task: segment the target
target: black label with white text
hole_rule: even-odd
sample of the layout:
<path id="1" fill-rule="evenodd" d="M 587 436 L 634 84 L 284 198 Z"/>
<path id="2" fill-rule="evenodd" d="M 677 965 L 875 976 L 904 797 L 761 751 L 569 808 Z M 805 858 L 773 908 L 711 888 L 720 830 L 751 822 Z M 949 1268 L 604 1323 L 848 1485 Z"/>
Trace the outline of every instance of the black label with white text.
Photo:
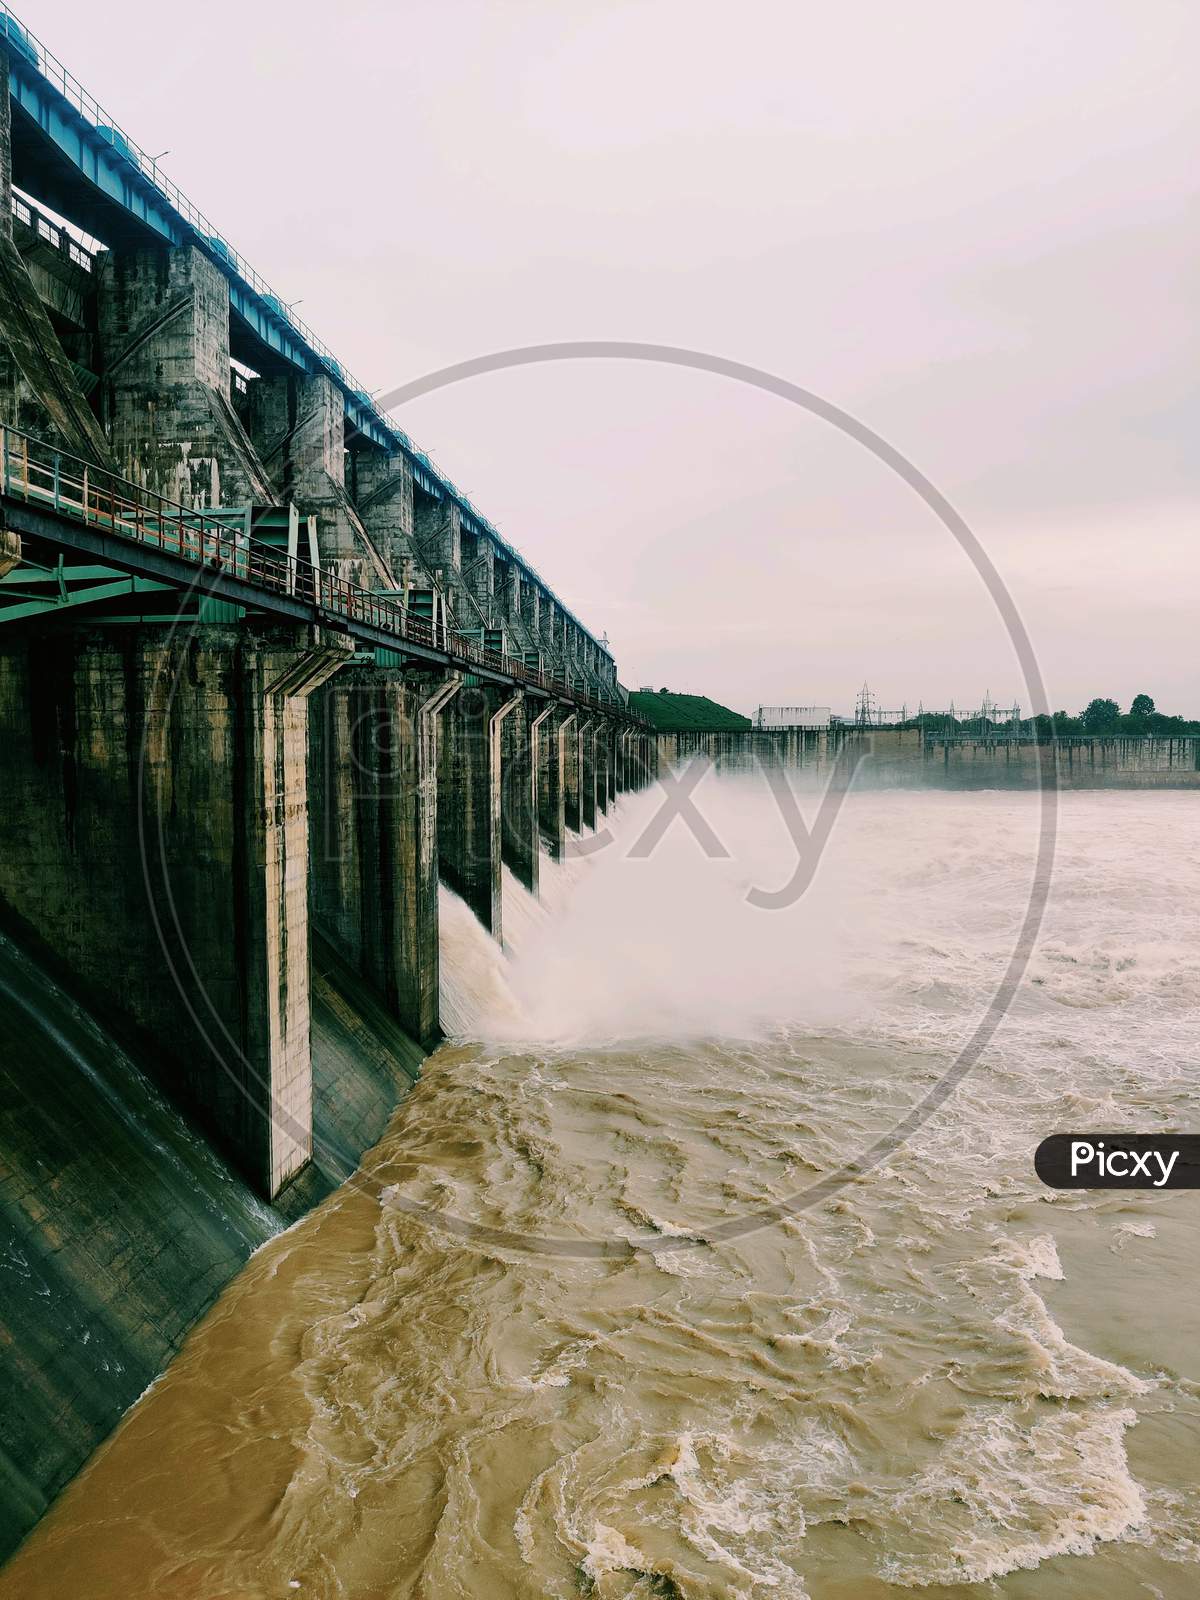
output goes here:
<path id="1" fill-rule="evenodd" d="M 1124 1133 L 1067 1133 L 1051 1135 L 1039 1145 L 1034 1159 L 1037 1176 L 1048 1186 L 1060 1188 L 1091 1188 L 1151 1190 L 1200 1188 L 1200 1135 L 1136 1135 Z"/>

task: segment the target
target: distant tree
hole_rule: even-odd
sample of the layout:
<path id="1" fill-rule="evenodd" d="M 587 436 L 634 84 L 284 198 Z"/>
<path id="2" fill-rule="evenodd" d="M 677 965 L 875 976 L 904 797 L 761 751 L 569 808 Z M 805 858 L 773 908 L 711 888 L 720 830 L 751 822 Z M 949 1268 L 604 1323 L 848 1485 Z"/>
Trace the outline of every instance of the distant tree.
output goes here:
<path id="1" fill-rule="evenodd" d="M 1177 715 L 1169 715 L 1156 711 L 1146 719 L 1145 731 L 1160 736 L 1178 736 L 1200 732 L 1200 724 Z"/>
<path id="2" fill-rule="evenodd" d="M 935 712 L 922 712 L 900 726 L 916 727 L 927 733 L 953 733 L 959 731 L 960 725 L 958 721 L 947 713 Z"/>
<path id="3" fill-rule="evenodd" d="M 1053 728 L 1055 735 L 1060 737 L 1073 734 L 1078 734 L 1083 731 L 1081 720 L 1060 709 L 1053 714 Z"/>
<path id="4" fill-rule="evenodd" d="M 1103 735 L 1119 730 L 1121 722 L 1121 713 L 1119 705 L 1116 701 L 1108 698 L 1093 698 L 1083 711 L 1080 719 L 1084 732 L 1090 735 Z"/>
<path id="5" fill-rule="evenodd" d="M 1153 698 L 1145 694 L 1137 694 L 1130 705 L 1129 716 L 1136 718 L 1146 718 L 1154 714 L 1156 710 Z"/>

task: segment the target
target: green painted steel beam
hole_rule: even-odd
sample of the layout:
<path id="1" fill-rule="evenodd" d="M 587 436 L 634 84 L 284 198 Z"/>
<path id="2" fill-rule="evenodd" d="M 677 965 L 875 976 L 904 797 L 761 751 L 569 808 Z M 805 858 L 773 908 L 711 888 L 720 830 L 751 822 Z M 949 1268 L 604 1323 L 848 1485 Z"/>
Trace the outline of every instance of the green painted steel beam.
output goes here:
<path id="1" fill-rule="evenodd" d="M 15 622 L 32 617 L 79 607 L 126 595 L 167 590 L 171 586 L 151 580 L 139 578 L 119 577 L 112 581 L 73 589 L 64 595 L 58 593 L 52 598 L 28 598 L 11 605 L 0 605 L 0 624 Z"/>

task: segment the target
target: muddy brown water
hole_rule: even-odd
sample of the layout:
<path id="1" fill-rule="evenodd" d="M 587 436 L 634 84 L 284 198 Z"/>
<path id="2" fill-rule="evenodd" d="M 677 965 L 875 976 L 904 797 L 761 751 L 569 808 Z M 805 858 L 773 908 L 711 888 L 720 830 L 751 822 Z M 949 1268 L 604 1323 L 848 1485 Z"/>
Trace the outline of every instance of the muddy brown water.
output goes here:
<path id="1" fill-rule="evenodd" d="M 812 891 L 794 911 L 769 914 L 746 905 L 746 886 L 783 881 L 787 848 L 769 795 L 747 779 L 708 782 L 705 801 L 731 856 L 708 862 L 678 824 L 647 862 L 626 852 L 654 803 L 644 796 L 623 806 L 611 848 L 551 873 L 544 907 L 506 886 L 510 953 L 494 949 L 458 901 L 445 897 L 445 1008 L 458 1036 L 438 1052 L 359 1175 L 296 1227 L 267 1243 L 0 1576 L 2 1600 L 420 1600 L 663 1596 L 875 1600 L 915 1593 L 957 1600 L 1089 1600 L 1108 1595 L 1182 1600 L 1198 1590 L 1196 1247 L 1200 1195 L 1049 1192 L 1033 1176 L 1033 1149 L 1051 1130 L 1196 1128 L 1200 810 L 1187 794 L 1067 794 L 1047 927 L 1014 1007 L 981 1064 L 908 1146 L 831 1201 L 725 1243 L 703 1242 L 714 1224 L 796 1192 L 883 1132 L 946 1069 L 998 981 L 1028 889 L 1038 798 L 1011 794 L 861 794 L 848 805 Z M 633 1244 L 601 1260 L 539 1251 L 542 1239 Z M 447 1232 L 439 1215 L 493 1232 Z"/>

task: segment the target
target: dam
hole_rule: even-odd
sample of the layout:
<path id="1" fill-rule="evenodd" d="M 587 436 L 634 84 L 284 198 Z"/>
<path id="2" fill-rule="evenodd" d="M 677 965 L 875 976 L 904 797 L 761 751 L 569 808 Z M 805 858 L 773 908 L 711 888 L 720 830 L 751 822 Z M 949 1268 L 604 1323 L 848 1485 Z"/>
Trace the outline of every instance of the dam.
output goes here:
<path id="1" fill-rule="evenodd" d="M 656 760 L 666 769 L 700 758 L 730 772 L 785 768 L 825 775 L 840 762 L 854 766 L 861 782 L 893 788 L 926 787 L 977 789 L 1186 789 L 1200 786 L 1200 735 L 1072 735 L 1046 739 L 1004 732 L 948 734 L 905 728 L 864 728 L 849 724 L 817 732 L 794 729 L 656 733 Z"/>
<path id="2" fill-rule="evenodd" d="M 1053 1600 L 1140 1591 L 1181 1598 L 1197 1508 L 1178 1492 L 1194 1456 L 1194 1352 L 1160 1314 L 1162 1285 L 1185 1284 L 1195 1218 L 1175 1198 L 1050 1204 L 1027 1158 L 1050 1126 L 1177 1125 L 1198 1015 L 1194 949 L 1200 737 L 973 737 L 904 729 L 699 733 L 659 728 L 622 685 L 594 594 L 558 589 L 448 476 L 71 72 L 0 2 L 0 1390 L 0 1600 L 411 1597 L 894 1596 L 930 1587 L 971 1600 Z M 1050 789 L 1061 790 L 1062 858 L 1047 937 L 981 1069 L 882 1166 L 839 1188 L 834 1203 L 795 1204 L 893 1131 L 951 1070 L 1007 971 Z M 809 801 L 848 766 L 856 785 L 808 893 L 764 916 L 751 897 L 783 899 L 797 844 L 764 772 L 785 767 Z M 693 781 L 719 852 L 701 863 L 689 821 Z"/>
<path id="3" fill-rule="evenodd" d="M 3 740 L 0 993 L 6 1038 L 2 1195 L 5 1234 L 0 1553 L 8 1552 L 143 1388 L 252 1250 L 352 1173 L 439 1037 L 439 882 L 457 892 L 496 942 L 502 941 L 502 873 L 537 895 L 540 860 L 555 860 L 654 772 L 658 751 L 643 720 L 629 710 L 609 648 L 370 396 L 28 29 L 0 7 L 0 736 Z"/>

